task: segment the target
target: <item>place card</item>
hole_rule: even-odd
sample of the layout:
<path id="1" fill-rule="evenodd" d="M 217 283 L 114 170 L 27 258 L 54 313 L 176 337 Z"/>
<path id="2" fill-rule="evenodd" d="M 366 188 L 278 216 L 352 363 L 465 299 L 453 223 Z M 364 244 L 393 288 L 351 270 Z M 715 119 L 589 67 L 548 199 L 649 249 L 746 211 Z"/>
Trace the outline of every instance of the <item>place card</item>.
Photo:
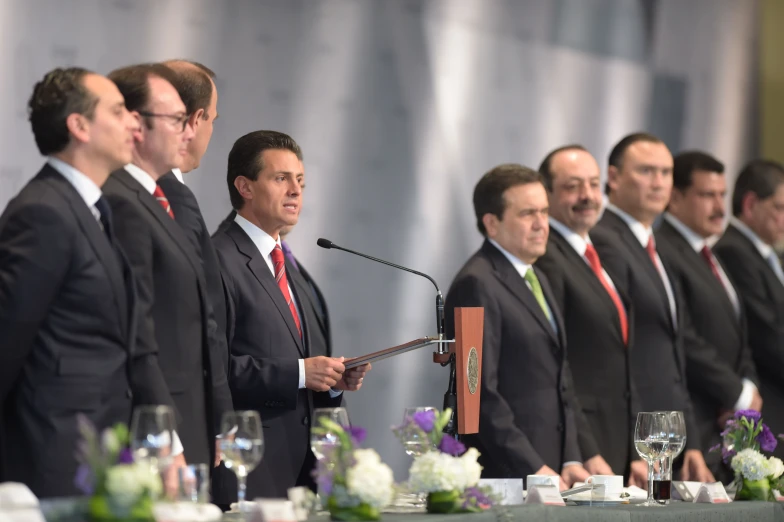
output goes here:
<path id="1" fill-rule="evenodd" d="M 500 505 L 521 505 L 524 503 L 523 494 L 523 478 L 517 479 L 480 479 L 478 486 L 489 488 L 498 500 Z"/>
<path id="2" fill-rule="evenodd" d="M 525 502 L 526 505 L 536 505 L 565 506 L 565 503 L 560 493 L 559 489 L 551 485 L 534 485 L 529 488 Z"/>
<path id="3" fill-rule="evenodd" d="M 293 501 L 282 499 L 274 499 L 258 498 L 253 501 L 259 506 L 264 522 L 297 522 L 297 518 Z"/>
<path id="4" fill-rule="evenodd" d="M 700 487 L 696 496 L 693 502 L 696 503 L 710 503 L 714 504 L 719 503 L 728 503 L 730 500 L 722 483 L 716 482 L 717 483 L 704 484 Z"/>

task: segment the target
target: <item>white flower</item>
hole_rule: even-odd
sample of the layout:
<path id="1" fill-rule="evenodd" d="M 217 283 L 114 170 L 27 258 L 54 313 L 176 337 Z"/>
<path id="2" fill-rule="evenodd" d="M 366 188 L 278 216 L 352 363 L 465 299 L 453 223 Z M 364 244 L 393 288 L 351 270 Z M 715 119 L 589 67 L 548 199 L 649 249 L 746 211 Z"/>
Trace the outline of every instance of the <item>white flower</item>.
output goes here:
<path id="1" fill-rule="evenodd" d="M 774 472 L 773 467 L 763 455 L 759 452 L 750 448 L 741 451 L 732 458 L 731 464 L 732 470 L 742 475 L 744 479 L 751 480 L 761 480 L 769 476 Z"/>
<path id="2" fill-rule="evenodd" d="M 122 464 L 114 466 L 108 469 L 105 483 L 107 492 L 118 505 L 128 508 L 134 505 L 146 490 L 155 498 L 162 493 L 162 484 L 159 474 L 154 472 L 148 464 L 139 462 L 132 464 Z"/>
<path id="3" fill-rule="evenodd" d="M 392 499 L 394 478 L 390 467 L 381 462 L 379 455 L 373 449 L 359 449 L 354 451 L 355 465 L 348 469 L 346 475 L 346 483 L 349 494 L 373 507 L 380 508 L 389 504 Z"/>
<path id="4" fill-rule="evenodd" d="M 770 472 L 768 475 L 775 479 L 780 477 L 784 472 L 784 463 L 781 459 L 774 457 L 770 457 L 768 460 L 768 464 Z"/>
<path id="5" fill-rule="evenodd" d="M 479 454 L 475 449 L 469 449 L 462 457 L 456 457 L 440 452 L 428 452 L 415 459 L 409 471 L 409 486 L 414 491 L 426 493 L 441 491 L 449 491 L 453 490 L 462 491 L 477 484 L 481 473 L 481 467 L 477 461 Z"/>
<path id="6" fill-rule="evenodd" d="M 102 446 L 105 451 L 111 454 L 115 454 L 119 453 L 120 449 L 120 443 L 113 429 L 105 429 L 102 435 Z"/>

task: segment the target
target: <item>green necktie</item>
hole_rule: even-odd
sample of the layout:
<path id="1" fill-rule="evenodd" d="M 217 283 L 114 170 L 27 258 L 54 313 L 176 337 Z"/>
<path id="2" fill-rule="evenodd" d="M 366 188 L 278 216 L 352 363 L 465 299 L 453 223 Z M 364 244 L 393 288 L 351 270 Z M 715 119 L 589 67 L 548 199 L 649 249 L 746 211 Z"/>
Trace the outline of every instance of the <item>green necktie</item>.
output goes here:
<path id="1" fill-rule="evenodd" d="M 550 311 L 548 307 L 539 281 L 533 269 L 529 268 L 525 274 L 524 278 L 529 284 L 532 292 L 536 300 L 542 309 L 548 321 L 551 321 Z"/>

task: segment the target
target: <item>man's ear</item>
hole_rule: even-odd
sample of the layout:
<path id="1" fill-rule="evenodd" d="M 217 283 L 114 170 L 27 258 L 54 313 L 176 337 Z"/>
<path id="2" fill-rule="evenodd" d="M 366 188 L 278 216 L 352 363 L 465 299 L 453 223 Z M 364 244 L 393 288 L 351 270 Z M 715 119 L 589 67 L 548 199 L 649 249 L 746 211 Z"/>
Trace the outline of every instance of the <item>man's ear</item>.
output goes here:
<path id="1" fill-rule="evenodd" d="M 88 143 L 90 140 L 89 128 L 90 130 L 90 121 L 83 114 L 75 113 L 70 113 L 66 119 L 66 127 L 75 140 L 81 143 Z"/>

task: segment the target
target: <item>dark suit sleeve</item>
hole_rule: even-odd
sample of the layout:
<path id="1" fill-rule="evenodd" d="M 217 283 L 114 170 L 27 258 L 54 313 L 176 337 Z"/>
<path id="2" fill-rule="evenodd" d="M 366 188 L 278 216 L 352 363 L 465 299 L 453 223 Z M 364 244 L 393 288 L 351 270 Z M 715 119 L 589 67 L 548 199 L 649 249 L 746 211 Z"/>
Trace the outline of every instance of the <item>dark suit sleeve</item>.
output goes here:
<path id="1" fill-rule="evenodd" d="M 489 457 L 495 461 L 508 463 L 509 468 L 516 471 L 529 470 L 533 473 L 546 464 L 533 446 L 524 432 L 515 424 L 513 411 L 499 390 L 498 371 L 501 360 L 501 343 L 500 334 L 502 330 L 501 315 L 496 302 L 486 291 L 482 282 L 473 277 L 465 277 L 455 282 L 447 299 L 456 306 L 475 307 L 484 307 L 483 351 L 482 358 L 482 384 L 480 406 L 480 431 L 478 435 Z"/>
<path id="2" fill-rule="evenodd" d="M 577 395 L 568 361 L 564 359 L 563 379 L 567 389 L 563 394 L 563 400 L 565 404 L 565 428 L 566 432 L 564 454 L 564 462 L 582 462 L 600 454 L 599 448 L 587 419 L 584 413 Z"/>
<path id="3" fill-rule="evenodd" d="M 17 378 L 32 347 L 40 326 L 46 317 L 50 306 L 68 269 L 73 234 L 54 209 L 44 205 L 29 205 L 21 208 L 9 218 L 0 231 L 0 405 Z"/>
<path id="4" fill-rule="evenodd" d="M 566 366 L 564 373 L 566 381 L 567 392 L 564 399 L 573 411 L 574 424 L 579 448 L 579 453 L 582 458 L 573 456 L 565 458 L 565 461 L 578 461 L 590 459 L 600 453 L 599 447 L 589 423 L 578 398 L 568 360 L 564 362 Z M 561 268 L 551 257 L 545 256 L 537 261 L 536 266 L 545 273 L 557 305 L 562 317 L 566 317 L 566 291 L 564 283 L 565 279 Z M 571 438 L 567 431 L 567 441 Z"/>
<path id="5" fill-rule="evenodd" d="M 236 353 L 232 348 L 236 330 L 236 319 L 239 312 L 239 294 L 235 282 L 220 251 L 217 251 L 218 257 L 223 275 L 227 314 L 226 337 L 229 355 L 228 381 L 235 403 L 256 404 L 260 407 L 270 402 L 279 402 L 284 409 L 295 409 L 297 405 L 299 376 L 299 363 L 297 359 L 266 358 L 254 357 L 250 355 Z"/>
<path id="6" fill-rule="evenodd" d="M 114 223 L 115 234 L 130 266 L 135 284 L 136 301 L 136 334 L 130 379 L 136 405 L 147 404 L 165 404 L 177 411 L 158 363 L 158 347 L 155 334 L 152 310 L 154 299 L 152 264 L 153 250 L 150 231 L 146 222 L 129 202 L 120 197 L 108 196 L 115 216 Z"/>

